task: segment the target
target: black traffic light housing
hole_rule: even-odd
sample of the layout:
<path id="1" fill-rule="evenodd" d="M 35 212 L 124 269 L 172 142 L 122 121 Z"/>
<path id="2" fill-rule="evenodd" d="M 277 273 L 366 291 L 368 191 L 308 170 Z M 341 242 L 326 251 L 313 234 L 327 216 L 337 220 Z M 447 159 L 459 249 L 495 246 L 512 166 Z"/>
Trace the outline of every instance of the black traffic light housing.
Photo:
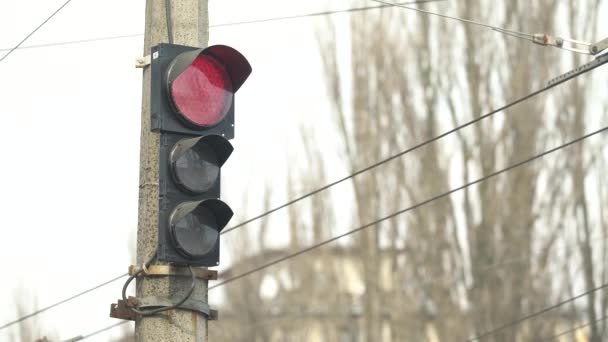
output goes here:
<path id="1" fill-rule="evenodd" d="M 215 45 L 204 49 L 164 43 L 151 48 L 151 130 L 160 132 L 159 181 L 159 219 L 157 260 L 185 265 L 214 266 L 219 265 L 219 234 L 229 221 L 233 214 L 229 206 L 220 200 L 220 170 L 234 149 L 227 139 L 234 138 L 234 94 L 251 73 L 251 67 L 245 58 L 233 48 L 222 45 Z M 196 124 L 207 119 L 209 123 Z"/>

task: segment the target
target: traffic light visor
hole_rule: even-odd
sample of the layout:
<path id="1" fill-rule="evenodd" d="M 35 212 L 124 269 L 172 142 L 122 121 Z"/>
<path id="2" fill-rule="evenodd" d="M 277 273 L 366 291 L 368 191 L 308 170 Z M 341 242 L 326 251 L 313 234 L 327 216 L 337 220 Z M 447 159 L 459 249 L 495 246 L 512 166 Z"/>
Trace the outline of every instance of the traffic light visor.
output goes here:
<path id="1" fill-rule="evenodd" d="M 226 226 L 233 214 L 230 208 L 223 201 L 211 199 L 194 202 L 185 202 L 177 206 L 170 217 L 170 223 L 171 235 L 174 245 L 178 251 L 186 257 L 195 258 L 203 257 L 212 251 L 215 247 L 219 238 L 220 231 Z"/>
<path id="2" fill-rule="evenodd" d="M 225 162 L 233 151 L 233 147 L 225 138 L 215 135 L 183 139 L 176 143 L 172 149 L 170 157 L 171 169 L 174 180 L 184 189 L 195 194 L 200 194 L 210 189 L 217 181 L 219 177 L 220 168 Z"/>

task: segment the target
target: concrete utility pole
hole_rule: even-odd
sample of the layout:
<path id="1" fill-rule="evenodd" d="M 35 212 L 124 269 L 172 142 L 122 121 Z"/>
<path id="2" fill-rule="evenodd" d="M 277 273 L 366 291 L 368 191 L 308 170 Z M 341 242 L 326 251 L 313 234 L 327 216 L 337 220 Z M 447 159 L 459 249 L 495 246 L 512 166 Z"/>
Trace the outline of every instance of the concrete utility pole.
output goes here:
<path id="1" fill-rule="evenodd" d="M 150 258 L 157 248 L 159 204 L 159 133 L 150 131 L 150 70 L 146 67 L 143 72 L 143 85 L 141 123 L 139 214 L 138 218 L 137 263 L 141 264 Z M 138 316 L 136 320 L 135 333 L 136 341 L 178 341 L 182 342 L 195 341 L 207 341 L 207 316 L 187 310 L 170 310 L 151 316 Z M 173 38 L 173 43 L 178 44 L 203 47 L 207 46 L 209 34 L 208 11 L 208 0 L 172 0 L 171 5 L 171 15 Z M 191 285 L 191 277 L 161 276 L 163 277 L 141 277 L 137 279 L 137 298 L 155 296 L 177 298 L 183 296 Z M 168 37 L 165 0 L 146 0 L 146 21 L 144 51 L 143 56 L 149 55 L 151 47 L 159 43 L 169 41 Z M 191 299 L 207 301 L 207 293 L 208 285 L 206 280 L 197 279 L 197 284 Z"/>

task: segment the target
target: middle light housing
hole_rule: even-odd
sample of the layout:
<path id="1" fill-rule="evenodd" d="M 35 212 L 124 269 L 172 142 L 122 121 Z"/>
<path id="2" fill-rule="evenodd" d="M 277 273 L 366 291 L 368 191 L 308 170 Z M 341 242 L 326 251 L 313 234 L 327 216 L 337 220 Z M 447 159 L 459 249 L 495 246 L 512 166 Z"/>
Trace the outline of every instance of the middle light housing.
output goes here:
<path id="1" fill-rule="evenodd" d="M 184 190 L 194 194 L 201 194 L 209 190 L 216 182 L 219 178 L 220 169 L 233 151 L 233 146 L 225 138 L 215 135 L 210 135 L 206 136 L 182 139 L 173 146 L 170 156 L 171 171 L 174 181 Z"/>

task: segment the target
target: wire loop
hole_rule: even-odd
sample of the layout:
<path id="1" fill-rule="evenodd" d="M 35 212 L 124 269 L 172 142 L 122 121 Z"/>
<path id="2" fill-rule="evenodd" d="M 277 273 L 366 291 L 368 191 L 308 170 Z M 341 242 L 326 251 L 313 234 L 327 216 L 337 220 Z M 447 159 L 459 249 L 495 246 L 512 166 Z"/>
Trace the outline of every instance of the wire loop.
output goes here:
<path id="1" fill-rule="evenodd" d="M 148 316 L 156 314 L 165 311 L 171 310 L 177 308 L 181 305 L 188 300 L 194 291 L 196 284 L 196 275 L 192 267 L 193 266 L 188 266 L 192 279 L 191 285 L 189 289 L 185 295 L 178 302 L 174 304 L 169 306 L 165 306 L 154 309 L 146 310 L 142 310 L 132 307 L 128 306 L 132 311 L 140 315 L 144 316 Z M 156 258 L 157 252 L 155 251 L 152 257 L 146 262 L 142 263 L 142 269 L 132 275 L 130 275 L 123 286 L 122 291 L 122 300 L 128 303 L 126 292 L 132 280 L 141 275 L 142 273 L 148 275 L 148 271 L 147 268 L 154 260 Z"/>

